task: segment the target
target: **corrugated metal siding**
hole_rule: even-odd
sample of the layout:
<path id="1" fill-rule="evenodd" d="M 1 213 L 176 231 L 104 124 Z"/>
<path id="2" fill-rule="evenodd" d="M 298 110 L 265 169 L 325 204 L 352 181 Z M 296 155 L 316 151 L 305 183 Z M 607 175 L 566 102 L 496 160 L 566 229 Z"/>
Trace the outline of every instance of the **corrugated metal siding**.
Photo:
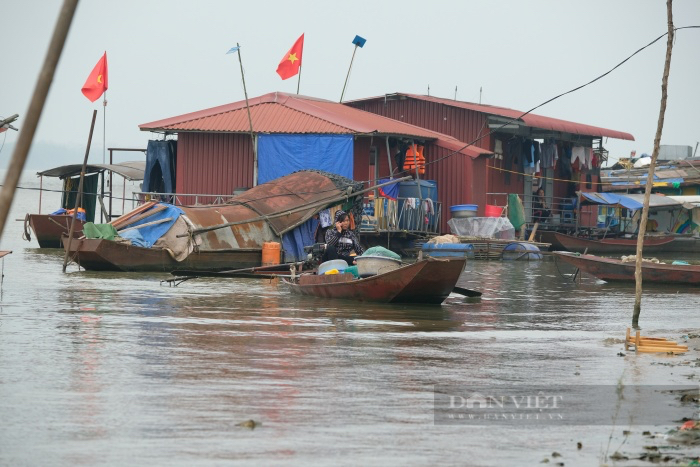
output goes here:
<path id="1" fill-rule="evenodd" d="M 420 178 L 437 181 L 438 199 L 442 206 L 442 214 L 439 231 L 443 233 L 450 233 L 447 223 L 450 217 L 449 207 L 454 205 L 471 203 L 474 198 L 473 163 L 479 160 L 457 154 L 446 158 L 436 164 L 428 164 L 426 168 L 426 174 Z M 432 145 L 423 151 L 427 162 L 448 156 L 451 152 L 447 149 Z"/>
<path id="2" fill-rule="evenodd" d="M 430 163 L 446 156 L 454 152 L 431 144 L 425 150 L 427 164 L 425 179 L 436 180 L 438 187 L 438 201 L 442 202 L 441 232 L 450 232 L 447 222 L 450 217 L 449 206 L 461 204 L 479 204 L 481 213 L 486 202 L 487 183 L 486 174 L 486 157 L 474 159 L 457 154 L 434 163 Z M 468 142 L 475 140 L 482 134 L 488 131 L 485 116 L 476 112 L 445 106 L 441 104 L 410 99 L 399 100 L 375 101 L 353 102 L 351 105 L 366 111 L 449 135 L 461 141 Z M 491 136 L 487 136 L 474 145 L 489 150 L 491 146 Z M 387 158 L 384 150 L 380 163 Z"/>
<path id="3" fill-rule="evenodd" d="M 455 108 L 467 110 L 488 115 L 493 115 L 516 119 L 519 118 L 528 126 L 535 128 L 552 130 L 587 136 L 609 137 L 627 140 L 634 140 L 633 136 L 629 133 L 548 117 L 535 114 L 528 114 L 523 116 L 523 111 L 501 107 L 473 103 L 422 95 L 400 93 L 389 97 L 388 103 L 396 99 L 413 99 L 428 103 L 434 103 Z M 379 102 L 384 103 L 385 97 L 376 97 L 361 101 L 354 101 L 346 104 L 361 108 L 360 104 L 367 102 Z"/>
<path id="4" fill-rule="evenodd" d="M 403 100 L 371 101 L 354 102 L 349 104 L 359 109 L 452 136 L 460 141 L 470 143 L 482 135 L 488 133 L 487 116 L 483 114 L 465 109 L 456 108 L 437 103 L 410 99 L 401 99 Z M 491 137 L 487 136 L 473 144 L 484 149 L 491 150 Z"/>
<path id="5" fill-rule="evenodd" d="M 488 193 L 515 193 L 522 195 L 524 188 L 524 176 L 514 173 L 510 173 L 510 181 L 506 184 L 506 172 L 497 169 L 503 167 L 503 160 L 489 159 L 487 166 L 487 173 L 488 185 L 486 191 Z M 502 206 L 507 205 L 507 196 L 503 195 L 487 196 L 487 204 L 492 204 Z"/>
<path id="6" fill-rule="evenodd" d="M 176 183 L 176 189 L 178 193 L 191 194 L 232 194 L 236 188 L 253 186 L 253 151 L 250 135 L 235 134 L 189 133 L 180 133 L 178 143 Z M 184 203 L 193 203 L 195 199 L 191 198 Z"/>

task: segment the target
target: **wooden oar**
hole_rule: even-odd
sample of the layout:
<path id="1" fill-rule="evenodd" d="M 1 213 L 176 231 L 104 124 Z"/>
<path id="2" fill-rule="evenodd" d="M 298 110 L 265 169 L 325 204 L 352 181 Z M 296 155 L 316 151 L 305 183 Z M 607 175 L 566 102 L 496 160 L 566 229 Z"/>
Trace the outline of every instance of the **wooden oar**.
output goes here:
<path id="1" fill-rule="evenodd" d="M 454 288 L 453 286 L 453 292 L 463 295 L 467 297 L 478 297 L 482 296 L 482 292 L 455 286 Z"/>

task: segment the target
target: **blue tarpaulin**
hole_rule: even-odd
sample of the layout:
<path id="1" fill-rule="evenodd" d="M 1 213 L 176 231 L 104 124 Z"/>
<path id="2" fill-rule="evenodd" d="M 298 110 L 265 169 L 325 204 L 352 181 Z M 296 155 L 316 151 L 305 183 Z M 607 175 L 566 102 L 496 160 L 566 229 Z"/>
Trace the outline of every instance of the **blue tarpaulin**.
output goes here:
<path id="1" fill-rule="evenodd" d="M 613 206 L 620 206 L 632 210 L 642 209 L 644 196 L 643 194 L 635 194 L 621 195 L 613 193 L 604 193 L 582 192 L 583 203 Z M 679 207 L 682 203 L 665 196 L 651 194 L 649 208 L 675 207 Z"/>
<path id="2" fill-rule="evenodd" d="M 307 255 L 304 251 L 302 247 L 314 244 L 314 234 L 319 223 L 319 219 L 312 218 L 289 232 L 282 235 L 282 245 L 285 255 L 284 257 L 286 262 L 298 261 L 305 260 Z"/>
<path id="3" fill-rule="evenodd" d="M 175 206 L 163 203 L 159 203 L 154 206 L 166 206 L 166 209 L 155 213 L 135 223 L 125 226 L 125 230 L 129 228 L 163 219 L 170 218 L 169 221 L 119 233 L 121 237 L 134 239 L 139 246 L 149 248 L 162 236 L 167 232 L 183 212 L 181 209 Z M 133 233 L 129 235 L 129 232 L 133 232 L 137 229 L 140 236 Z M 144 213 L 145 214 L 154 209 L 152 208 Z"/>
<path id="4" fill-rule="evenodd" d="M 258 138 L 258 185 L 267 182 L 303 169 L 318 169 L 353 179 L 353 135 L 266 135 L 260 134 Z"/>
<path id="5" fill-rule="evenodd" d="M 399 190 L 400 186 L 398 182 L 397 183 L 389 184 L 379 188 L 378 190 L 380 195 L 393 200 L 397 200 L 399 196 Z M 382 179 L 377 182 L 380 184 L 385 183 L 390 181 L 390 179 Z"/>

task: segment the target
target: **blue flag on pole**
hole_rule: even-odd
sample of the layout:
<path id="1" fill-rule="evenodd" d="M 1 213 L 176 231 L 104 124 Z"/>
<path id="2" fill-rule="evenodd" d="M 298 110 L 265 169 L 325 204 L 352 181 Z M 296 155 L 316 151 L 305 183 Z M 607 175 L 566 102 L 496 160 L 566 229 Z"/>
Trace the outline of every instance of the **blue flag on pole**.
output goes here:
<path id="1" fill-rule="evenodd" d="M 358 35 L 356 35 L 352 42 L 355 45 L 360 47 L 361 48 L 363 47 L 366 41 L 367 40 Z"/>
<path id="2" fill-rule="evenodd" d="M 234 53 L 238 51 L 240 47 L 238 46 L 234 46 L 236 47 L 233 47 L 225 53 L 228 54 Z"/>

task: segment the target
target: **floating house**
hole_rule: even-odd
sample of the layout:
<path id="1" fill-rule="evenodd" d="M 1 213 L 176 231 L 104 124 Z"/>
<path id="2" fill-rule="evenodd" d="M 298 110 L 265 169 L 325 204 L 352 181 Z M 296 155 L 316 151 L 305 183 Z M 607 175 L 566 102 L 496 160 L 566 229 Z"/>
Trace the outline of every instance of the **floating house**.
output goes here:
<path id="1" fill-rule="evenodd" d="M 479 146 L 471 146 L 455 137 L 327 100 L 277 92 L 242 101 L 139 125 L 141 130 L 162 134 L 162 141 L 151 141 L 144 183 L 144 192 L 174 193 L 178 204 L 208 203 L 302 169 L 316 169 L 337 174 L 370 186 L 411 172 L 417 180 L 399 185 L 393 198 L 431 199 L 427 213 L 413 203 L 400 203 L 375 216 L 377 224 L 367 226 L 365 237 L 386 232 L 423 234 L 447 231 L 446 216 L 438 215 L 443 205 L 481 197 L 487 188 L 483 176 L 491 151 Z M 409 224 L 401 220 L 402 211 L 406 211 L 406 220 L 410 219 Z M 448 159 L 450 164 L 430 163 Z M 407 153 L 414 158 L 407 163 Z"/>
<path id="2" fill-rule="evenodd" d="M 629 133 L 542 116 L 508 108 L 415 94 L 395 93 L 345 103 L 355 108 L 452 136 L 461 141 L 471 143 L 472 147 L 490 151 L 494 154 L 479 163 L 477 171 L 470 173 L 461 172 L 451 157 L 426 168 L 426 178 L 438 180 L 441 200 L 446 204 L 478 204 L 478 216 L 485 215 L 486 206 L 505 206 L 508 193 L 518 193 L 523 199 L 527 220 L 532 223 L 532 195 L 537 187 L 544 187 L 548 206 L 552 207 L 552 216 L 541 229 L 565 227 L 567 223 L 573 224 L 573 200 L 577 191 L 600 191 L 600 168 L 607 159 L 608 153 L 603 144 L 603 138 L 635 140 Z M 460 184 L 470 184 L 478 188 L 472 191 L 470 197 L 464 197 Z"/>

